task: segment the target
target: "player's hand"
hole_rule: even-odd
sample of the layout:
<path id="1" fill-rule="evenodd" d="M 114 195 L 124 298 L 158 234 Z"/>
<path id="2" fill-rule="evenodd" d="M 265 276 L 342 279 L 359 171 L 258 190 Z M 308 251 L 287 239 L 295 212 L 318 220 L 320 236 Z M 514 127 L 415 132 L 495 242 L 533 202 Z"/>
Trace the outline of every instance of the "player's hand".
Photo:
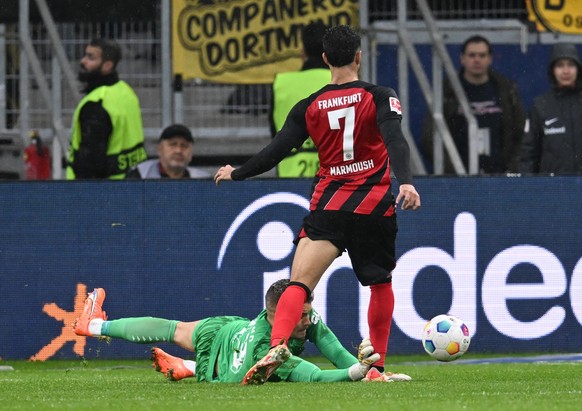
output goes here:
<path id="1" fill-rule="evenodd" d="M 402 210 L 407 210 L 409 209 L 416 210 L 421 207 L 420 197 L 414 186 L 410 184 L 402 184 L 399 188 L 399 193 L 396 199 L 396 206 L 402 202 L 401 207 Z"/>
<path id="2" fill-rule="evenodd" d="M 214 177 L 215 184 L 218 186 L 220 182 L 225 181 L 232 180 L 231 174 L 234 169 L 233 167 L 229 165 L 222 166 L 224 167 L 219 168 Z"/>
<path id="3" fill-rule="evenodd" d="M 358 363 L 351 366 L 348 370 L 349 376 L 352 381 L 357 381 L 363 379 L 366 375 L 372 364 L 376 362 L 380 359 L 380 354 L 374 353 L 374 349 L 371 342 L 369 338 L 365 338 L 358 347 Z"/>

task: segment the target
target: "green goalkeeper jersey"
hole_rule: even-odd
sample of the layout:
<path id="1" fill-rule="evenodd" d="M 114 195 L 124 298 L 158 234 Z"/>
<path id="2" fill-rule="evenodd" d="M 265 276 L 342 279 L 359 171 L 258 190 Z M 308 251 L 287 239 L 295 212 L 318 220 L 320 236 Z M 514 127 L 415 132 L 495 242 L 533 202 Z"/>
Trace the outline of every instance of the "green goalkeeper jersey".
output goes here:
<path id="1" fill-rule="evenodd" d="M 197 362 L 204 371 L 203 375 L 198 374 L 198 381 L 234 382 L 239 384 L 248 370 L 268 353 L 270 346 L 271 325 L 268 323 L 266 310 L 263 310 L 255 319 L 251 320 L 238 317 L 234 317 L 219 329 L 212 340 L 207 364 L 200 364 L 201 358 L 197 355 Z M 330 360 L 338 370 L 321 370 L 313 364 L 298 357 L 304 350 L 305 340 L 289 339 L 288 346 L 293 355 L 289 360 L 279 367 L 275 374 L 271 377 L 271 381 L 283 380 L 294 381 L 349 381 L 348 368 L 359 361 L 343 347 L 333 332 L 324 324 L 316 311 L 312 310 L 309 315 L 311 323 L 307 330 L 306 339 L 314 343 L 323 356 Z M 209 323 L 214 319 L 208 318 Z"/>

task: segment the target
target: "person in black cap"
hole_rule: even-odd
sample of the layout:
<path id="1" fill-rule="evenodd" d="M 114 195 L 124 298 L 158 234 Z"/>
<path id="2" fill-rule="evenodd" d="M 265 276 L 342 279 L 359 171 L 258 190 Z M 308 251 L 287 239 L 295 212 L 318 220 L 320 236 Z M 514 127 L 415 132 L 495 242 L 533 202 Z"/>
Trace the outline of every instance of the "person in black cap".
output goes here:
<path id="1" fill-rule="evenodd" d="M 172 179 L 203 178 L 209 178 L 210 174 L 202 170 L 188 166 L 192 159 L 194 139 L 188 127 L 180 124 L 174 124 L 165 128 L 162 132 L 159 139 L 157 150 L 159 158 L 146 161 L 141 163 L 129 171 L 127 175 L 127 179 L 145 179 L 168 178 Z"/>
<path id="2" fill-rule="evenodd" d="M 534 99 L 533 105 L 526 125 L 525 134 L 522 146 L 519 171 L 525 173 L 582 174 L 582 79 L 581 74 L 582 66 L 576 46 L 572 44 L 558 43 L 553 46 L 548 67 L 548 73 L 552 86 L 550 90 Z"/>

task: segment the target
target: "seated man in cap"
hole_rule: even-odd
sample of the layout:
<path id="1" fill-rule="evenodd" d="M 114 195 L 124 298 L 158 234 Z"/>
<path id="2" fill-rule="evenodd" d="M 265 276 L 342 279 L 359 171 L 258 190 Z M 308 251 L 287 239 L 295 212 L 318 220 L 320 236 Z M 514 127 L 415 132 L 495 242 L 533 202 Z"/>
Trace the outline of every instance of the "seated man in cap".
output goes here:
<path id="1" fill-rule="evenodd" d="M 210 174 L 202 170 L 188 166 L 192 159 L 193 153 L 193 145 L 194 141 L 191 132 L 186 126 L 179 124 L 174 124 L 165 128 L 161 133 L 157 148 L 159 158 L 146 161 L 141 163 L 137 166 L 129 171 L 127 175 L 127 179 L 145 179 L 168 178 L 172 179 L 203 178 L 209 178 Z"/>

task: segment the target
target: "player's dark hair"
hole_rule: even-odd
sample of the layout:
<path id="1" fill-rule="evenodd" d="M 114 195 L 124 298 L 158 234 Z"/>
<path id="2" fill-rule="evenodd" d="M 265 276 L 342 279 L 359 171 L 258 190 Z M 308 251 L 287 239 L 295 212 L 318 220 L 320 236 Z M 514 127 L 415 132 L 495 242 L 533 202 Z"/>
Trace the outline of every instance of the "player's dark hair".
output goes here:
<path id="1" fill-rule="evenodd" d="M 268 309 L 272 309 L 274 311 L 282 294 L 290 284 L 290 279 L 281 279 L 272 284 L 267 291 L 265 297 L 265 305 Z M 306 302 L 313 302 L 313 294 L 310 294 Z"/>
<path id="2" fill-rule="evenodd" d="M 461 51 L 462 54 L 465 54 L 467 46 L 470 44 L 477 43 L 485 43 L 487 46 L 488 50 L 488 54 L 491 55 L 493 51 L 492 48 L 491 44 L 488 39 L 483 36 L 479 35 L 474 35 L 464 40 L 466 41 L 462 44 Z"/>
<path id="3" fill-rule="evenodd" d="M 323 39 L 323 49 L 326 55 L 327 60 L 331 66 L 336 67 L 346 66 L 354 61 L 357 52 L 361 46 L 361 39 L 359 34 L 354 29 L 349 26 L 343 25 L 342 25 L 329 28 Z"/>
<path id="4" fill-rule="evenodd" d="M 118 43 L 113 40 L 104 38 L 98 38 L 90 40 L 89 46 L 97 47 L 101 48 L 102 52 L 102 61 L 109 61 L 113 62 L 115 68 L 120 60 L 122 56 L 121 49 Z"/>
<path id="5" fill-rule="evenodd" d="M 328 28 L 326 25 L 319 21 L 315 21 L 303 27 L 302 32 L 302 38 L 303 48 L 305 53 L 308 58 L 321 58 L 323 51 L 323 38 Z"/>

